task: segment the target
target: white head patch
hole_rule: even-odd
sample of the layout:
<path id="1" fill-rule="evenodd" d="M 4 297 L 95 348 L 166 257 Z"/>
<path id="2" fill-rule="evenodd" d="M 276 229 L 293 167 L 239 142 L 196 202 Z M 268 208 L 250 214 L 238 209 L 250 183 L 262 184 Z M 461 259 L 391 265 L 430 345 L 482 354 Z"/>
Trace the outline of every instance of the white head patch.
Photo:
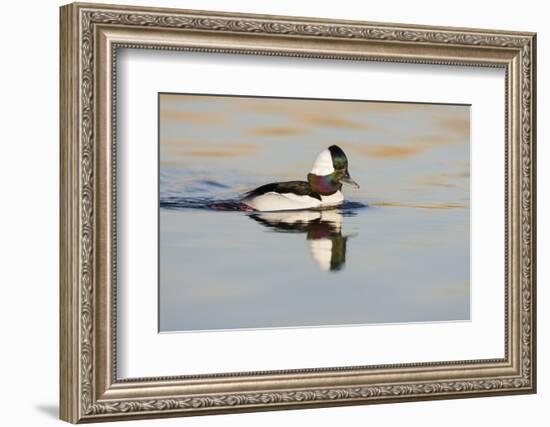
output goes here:
<path id="1" fill-rule="evenodd" d="M 331 153 L 328 148 L 320 153 L 317 157 L 315 161 L 312 170 L 309 172 L 315 175 L 322 176 L 333 174 L 334 170 Z"/>

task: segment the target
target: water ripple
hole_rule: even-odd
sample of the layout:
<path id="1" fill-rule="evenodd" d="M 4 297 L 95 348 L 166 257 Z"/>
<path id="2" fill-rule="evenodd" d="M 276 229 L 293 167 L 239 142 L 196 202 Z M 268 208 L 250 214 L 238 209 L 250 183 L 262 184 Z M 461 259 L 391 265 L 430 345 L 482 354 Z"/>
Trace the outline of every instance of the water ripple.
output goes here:
<path id="1" fill-rule="evenodd" d="M 161 198 L 160 203 L 161 208 L 178 210 L 187 209 L 213 210 L 216 211 L 234 211 L 251 212 L 255 210 L 240 202 L 240 198 L 224 199 L 219 199 L 207 197 L 178 197 L 173 196 Z M 368 207 L 368 205 L 360 202 L 348 201 L 344 201 L 342 205 L 336 207 L 304 209 L 312 211 L 329 210 L 337 210 L 341 212 L 343 216 L 353 216 L 357 215 L 357 210 Z"/>

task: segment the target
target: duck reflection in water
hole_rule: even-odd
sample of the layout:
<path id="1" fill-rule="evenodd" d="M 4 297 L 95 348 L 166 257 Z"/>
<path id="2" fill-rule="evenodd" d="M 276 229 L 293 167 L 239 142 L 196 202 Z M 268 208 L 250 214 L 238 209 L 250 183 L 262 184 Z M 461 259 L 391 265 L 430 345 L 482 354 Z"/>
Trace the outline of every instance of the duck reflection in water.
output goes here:
<path id="1" fill-rule="evenodd" d="M 304 210 L 302 211 L 284 211 L 255 213 L 248 216 L 252 219 L 276 232 L 287 233 L 304 233 L 309 243 L 311 254 L 322 270 L 335 272 L 342 269 L 346 261 L 346 249 L 348 236 L 342 236 L 343 213 L 339 210 L 326 210 L 316 211 Z"/>

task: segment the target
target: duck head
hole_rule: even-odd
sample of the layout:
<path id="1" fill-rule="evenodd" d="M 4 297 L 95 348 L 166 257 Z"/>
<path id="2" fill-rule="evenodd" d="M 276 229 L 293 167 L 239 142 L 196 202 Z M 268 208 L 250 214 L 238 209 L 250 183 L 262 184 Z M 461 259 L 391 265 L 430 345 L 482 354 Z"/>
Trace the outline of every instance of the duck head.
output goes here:
<path id="1" fill-rule="evenodd" d="M 359 184 L 354 181 L 349 174 L 347 157 L 342 149 L 336 145 L 332 145 L 327 149 L 323 151 L 317 156 L 312 169 L 308 175 L 308 181 L 314 191 L 322 195 L 330 195 L 340 190 L 343 183 L 351 185 L 355 188 L 359 188 Z"/>

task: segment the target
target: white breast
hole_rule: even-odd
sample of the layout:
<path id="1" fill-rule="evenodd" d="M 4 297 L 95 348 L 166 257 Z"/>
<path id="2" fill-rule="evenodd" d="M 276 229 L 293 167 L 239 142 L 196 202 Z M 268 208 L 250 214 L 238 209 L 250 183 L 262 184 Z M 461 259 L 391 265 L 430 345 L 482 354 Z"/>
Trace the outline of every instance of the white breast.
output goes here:
<path id="1" fill-rule="evenodd" d="M 270 211 L 293 210 L 315 208 L 321 206 L 321 201 L 315 198 L 308 196 L 301 196 L 291 193 L 283 193 L 270 192 L 243 200 L 243 203 L 258 211 Z"/>
<path id="2" fill-rule="evenodd" d="M 344 198 L 343 194 L 339 191 L 337 191 L 337 192 L 331 195 L 327 196 L 321 196 L 321 206 L 334 206 L 339 205 L 343 202 Z"/>

